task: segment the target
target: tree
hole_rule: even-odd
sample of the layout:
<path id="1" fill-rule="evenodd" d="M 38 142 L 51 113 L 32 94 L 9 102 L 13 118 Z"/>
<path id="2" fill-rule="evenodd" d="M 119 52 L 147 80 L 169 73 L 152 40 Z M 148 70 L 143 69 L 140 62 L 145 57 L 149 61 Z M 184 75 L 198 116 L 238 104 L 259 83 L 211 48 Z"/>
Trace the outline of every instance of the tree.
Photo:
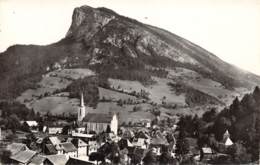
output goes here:
<path id="1" fill-rule="evenodd" d="M 16 114 L 12 114 L 8 119 L 8 128 L 12 130 L 14 133 L 15 131 L 16 130 L 21 128 L 21 126 L 20 121 Z"/>
<path id="2" fill-rule="evenodd" d="M 221 139 L 222 141 L 222 136 L 225 131 L 226 130 L 230 128 L 231 126 L 231 122 L 229 118 L 223 116 L 223 117 L 218 118 L 214 124 L 213 129 L 212 129 L 214 132 L 216 139 L 220 141 Z"/>
<path id="3" fill-rule="evenodd" d="M 231 155 L 234 163 L 241 164 L 246 164 L 251 162 L 251 155 L 247 153 L 246 148 L 240 143 L 236 143 L 234 144 L 228 148 L 227 152 Z"/>
<path id="4" fill-rule="evenodd" d="M 176 153 L 179 157 L 181 161 L 183 157 L 183 156 L 187 154 L 189 151 L 189 144 L 185 136 L 185 133 L 183 129 L 181 129 L 177 140 L 176 147 Z"/>
<path id="5" fill-rule="evenodd" d="M 141 164 L 142 159 L 142 155 L 134 154 L 132 154 L 131 157 L 131 164 L 136 165 L 137 164 Z"/>
<path id="6" fill-rule="evenodd" d="M 102 161 L 100 162 L 105 162 L 105 155 L 102 153 L 98 152 L 94 152 L 90 154 L 89 159 L 91 161 L 96 161 L 97 163 L 97 165 L 98 165 L 98 162 Z"/>
<path id="7" fill-rule="evenodd" d="M 107 133 L 111 133 L 111 129 L 110 125 L 107 125 L 106 132 Z"/>
<path id="8" fill-rule="evenodd" d="M 144 164 L 145 165 L 155 165 L 157 162 L 157 158 L 155 153 L 151 150 L 149 151 L 148 151 L 143 160 Z"/>
<path id="9" fill-rule="evenodd" d="M 70 128 L 71 130 L 71 126 L 69 125 L 67 125 L 63 127 L 62 130 L 62 134 L 64 135 L 68 135 L 69 133 Z"/>
<path id="10" fill-rule="evenodd" d="M 173 157 L 172 157 L 170 152 L 169 151 L 167 147 L 164 147 L 162 150 L 162 152 L 159 158 L 159 161 L 160 165 L 169 165 L 173 164 Z"/>
<path id="11" fill-rule="evenodd" d="M 142 107 L 140 106 L 134 106 L 133 108 L 133 112 L 141 111 L 142 109 Z"/>
<path id="12" fill-rule="evenodd" d="M 117 102 L 118 107 L 119 106 L 123 106 L 123 100 L 121 99 L 120 98 Z"/>
<path id="13" fill-rule="evenodd" d="M 203 120 L 207 122 L 211 122 L 214 121 L 215 117 L 216 119 L 217 113 L 215 108 L 212 108 L 211 110 L 204 113 L 202 117 Z"/>
<path id="14" fill-rule="evenodd" d="M 0 165 L 1 163 L 5 164 L 9 164 L 10 163 L 10 159 L 9 159 L 11 155 L 11 151 L 7 150 L 3 149 L 5 150 L 0 150 Z"/>

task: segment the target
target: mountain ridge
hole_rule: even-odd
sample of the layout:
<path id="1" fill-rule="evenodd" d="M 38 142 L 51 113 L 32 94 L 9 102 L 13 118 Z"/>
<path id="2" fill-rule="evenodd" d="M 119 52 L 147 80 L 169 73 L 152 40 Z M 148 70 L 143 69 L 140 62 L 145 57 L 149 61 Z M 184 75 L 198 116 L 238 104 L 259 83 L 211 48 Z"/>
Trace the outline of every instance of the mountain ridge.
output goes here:
<path id="1" fill-rule="evenodd" d="M 161 104 L 164 93 L 160 94 L 159 92 L 161 88 L 166 92 L 165 95 L 181 100 L 186 96 L 186 100 L 196 101 L 196 96 L 200 97 L 197 101 L 206 103 L 214 102 L 214 107 L 216 102 L 229 104 L 233 97 L 242 95 L 260 84 L 260 77 L 250 73 L 242 71 L 236 67 L 225 62 L 203 48 L 166 30 L 151 25 L 147 25 L 130 18 L 122 16 L 111 10 L 106 8 L 94 8 L 87 6 L 74 8 L 71 25 L 65 37 L 58 42 L 43 46 L 33 45 L 17 45 L 9 47 L 6 51 L 0 54 L 0 76 L 3 78 L 0 81 L 0 99 L 16 99 L 31 89 L 36 91 L 42 88 L 39 84 L 40 81 L 47 81 L 45 76 L 52 72 L 57 75 L 56 71 L 67 69 L 85 68 L 94 71 L 97 76 L 107 79 L 111 79 L 116 86 L 124 86 L 123 91 L 137 92 L 137 89 L 146 89 L 151 96 L 152 101 Z M 183 84 L 182 88 L 185 88 L 179 96 L 170 88 L 169 83 L 177 84 Z M 183 101 L 181 108 L 185 109 L 188 105 Z M 127 86 L 124 81 L 128 81 L 134 86 Z M 37 99 L 32 96 L 29 100 Z M 110 87 L 110 90 L 119 90 Z M 192 104 L 191 108 L 198 105 Z M 63 77 L 57 77 L 63 81 Z M 94 88 L 99 87 L 94 84 Z M 167 93 L 168 90 L 173 93 Z M 180 105 L 175 102 L 173 104 Z M 215 99 L 219 101 L 212 101 Z"/>

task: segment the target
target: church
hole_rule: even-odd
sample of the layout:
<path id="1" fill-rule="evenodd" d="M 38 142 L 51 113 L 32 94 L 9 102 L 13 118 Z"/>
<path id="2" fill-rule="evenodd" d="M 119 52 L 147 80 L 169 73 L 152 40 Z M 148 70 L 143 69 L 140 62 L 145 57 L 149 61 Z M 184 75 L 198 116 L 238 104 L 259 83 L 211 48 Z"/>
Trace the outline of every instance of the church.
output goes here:
<path id="1" fill-rule="evenodd" d="M 97 133 L 105 132 L 108 130 L 112 132 L 116 135 L 117 135 L 118 127 L 118 118 L 116 114 L 110 115 L 112 114 L 96 113 L 87 113 L 86 115 L 86 109 L 85 107 L 83 94 L 81 94 L 80 105 L 78 109 L 78 113 L 77 118 L 78 122 L 82 123 L 86 128 L 87 132 L 93 131 Z"/>

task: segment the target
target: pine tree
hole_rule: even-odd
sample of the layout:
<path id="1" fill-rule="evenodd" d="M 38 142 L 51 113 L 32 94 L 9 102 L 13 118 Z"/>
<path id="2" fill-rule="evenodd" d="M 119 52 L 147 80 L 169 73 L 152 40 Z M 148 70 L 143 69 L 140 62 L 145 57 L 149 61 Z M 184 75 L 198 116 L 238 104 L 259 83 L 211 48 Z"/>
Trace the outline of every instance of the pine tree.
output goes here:
<path id="1" fill-rule="evenodd" d="M 179 157 L 181 161 L 183 159 L 181 158 L 189 152 L 189 144 L 186 138 L 184 129 L 180 129 L 179 135 L 177 140 L 176 147 L 176 153 Z"/>

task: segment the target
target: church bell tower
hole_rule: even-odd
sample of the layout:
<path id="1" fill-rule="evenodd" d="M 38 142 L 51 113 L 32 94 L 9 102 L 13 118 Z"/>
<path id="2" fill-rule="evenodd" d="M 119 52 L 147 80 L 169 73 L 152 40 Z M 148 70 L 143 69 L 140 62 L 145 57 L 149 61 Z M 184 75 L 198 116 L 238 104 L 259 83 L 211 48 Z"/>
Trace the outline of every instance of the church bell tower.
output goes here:
<path id="1" fill-rule="evenodd" d="M 83 93 L 81 93 L 80 105 L 78 109 L 78 119 L 77 117 L 78 122 L 80 122 L 84 119 L 85 115 L 85 109 L 84 100 Z"/>

